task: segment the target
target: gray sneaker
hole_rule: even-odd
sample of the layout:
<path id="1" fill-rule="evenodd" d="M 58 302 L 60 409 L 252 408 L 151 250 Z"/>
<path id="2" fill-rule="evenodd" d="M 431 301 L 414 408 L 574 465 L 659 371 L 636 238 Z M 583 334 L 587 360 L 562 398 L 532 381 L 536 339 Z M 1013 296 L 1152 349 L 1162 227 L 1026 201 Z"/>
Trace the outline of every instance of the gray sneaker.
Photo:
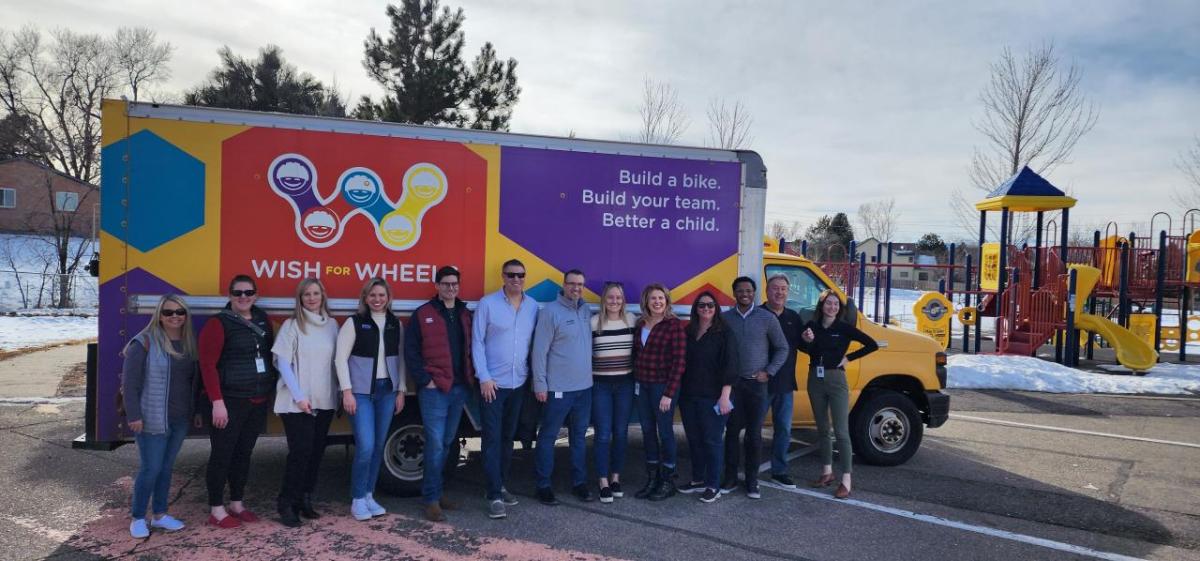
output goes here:
<path id="1" fill-rule="evenodd" d="M 502 487 L 501 492 L 501 499 L 504 505 L 509 506 L 514 506 L 519 504 L 518 499 L 505 488 Z"/>
<path id="2" fill-rule="evenodd" d="M 505 518 L 507 514 L 505 505 L 502 500 L 494 500 L 490 502 L 488 514 L 489 518 L 496 519 Z"/>

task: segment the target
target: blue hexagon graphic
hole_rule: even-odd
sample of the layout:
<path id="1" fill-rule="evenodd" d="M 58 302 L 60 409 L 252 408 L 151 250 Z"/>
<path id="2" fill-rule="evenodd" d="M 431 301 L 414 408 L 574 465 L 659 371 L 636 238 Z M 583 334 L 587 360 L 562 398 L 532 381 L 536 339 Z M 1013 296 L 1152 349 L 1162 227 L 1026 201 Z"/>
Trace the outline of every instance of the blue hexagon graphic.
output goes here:
<path id="1" fill-rule="evenodd" d="M 543 303 L 548 303 L 556 300 L 561 290 L 561 286 L 549 279 L 545 279 L 531 288 L 527 289 L 526 293 L 537 301 Z"/>
<path id="2" fill-rule="evenodd" d="M 152 250 L 204 224 L 204 192 L 205 166 L 201 161 L 146 129 L 112 144 L 102 149 L 101 192 L 101 226 L 104 231 L 143 252 Z M 122 205 L 128 186 L 128 209 Z M 128 175 L 128 185 L 123 181 Z"/>

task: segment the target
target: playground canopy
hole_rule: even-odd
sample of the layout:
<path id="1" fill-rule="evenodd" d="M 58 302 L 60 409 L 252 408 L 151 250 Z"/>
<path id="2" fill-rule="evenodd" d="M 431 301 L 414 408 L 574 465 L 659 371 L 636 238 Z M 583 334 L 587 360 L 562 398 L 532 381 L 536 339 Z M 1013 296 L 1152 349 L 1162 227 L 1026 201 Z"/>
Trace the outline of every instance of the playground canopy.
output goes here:
<path id="1" fill-rule="evenodd" d="M 977 210 L 988 211 L 1008 210 L 1018 212 L 1036 212 L 1072 208 L 1077 200 L 1069 196 L 1032 170 L 1026 166 L 1016 174 L 988 194 L 986 198 L 975 205 Z"/>

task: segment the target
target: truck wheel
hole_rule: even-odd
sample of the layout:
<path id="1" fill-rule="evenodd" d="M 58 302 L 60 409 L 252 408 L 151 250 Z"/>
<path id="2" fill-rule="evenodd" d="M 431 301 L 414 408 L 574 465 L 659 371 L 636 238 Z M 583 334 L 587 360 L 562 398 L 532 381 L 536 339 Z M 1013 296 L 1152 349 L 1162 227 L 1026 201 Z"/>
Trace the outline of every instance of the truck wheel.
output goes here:
<path id="1" fill-rule="evenodd" d="M 918 410 L 908 397 L 895 391 L 879 390 L 865 395 L 859 402 L 851 415 L 850 423 L 851 437 L 855 455 L 868 464 L 886 466 L 900 465 L 907 461 L 919 448 L 923 435 L 923 426 Z"/>
<path id="2" fill-rule="evenodd" d="M 406 411 L 399 417 L 393 421 L 388 438 L 385 442 L 384 456 L 378 484 L 386 492 L 403 497 L 420 496 L 423 478 L 425 441 L 424 430 L 420 415 Z M 444 472 L 446 479 L 450 477 L 457 468 L 461 451 L 460 439 L 456 439 L 447 452 L 447 458 Z"/>
<path id="3" fill-rule="evenodd" d="M 419 416 L 410 415 L 405 412 L 393 422 L 385 442 L 383 463 L 378 483 L 379 487 L 391 494 L 403 497 L 420 496 L 423 477 L 424 451 L 424 429 Z"/>

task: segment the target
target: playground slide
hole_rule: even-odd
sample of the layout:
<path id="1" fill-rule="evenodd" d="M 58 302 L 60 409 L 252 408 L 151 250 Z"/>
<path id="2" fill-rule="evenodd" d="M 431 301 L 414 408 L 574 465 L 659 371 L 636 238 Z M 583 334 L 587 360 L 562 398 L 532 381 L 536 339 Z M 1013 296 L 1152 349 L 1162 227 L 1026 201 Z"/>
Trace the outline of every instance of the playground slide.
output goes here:
<path id="1" fill-rule="evenodd" d="M 1156 364 L 1158 356 L 1153 347 L 1127 329 L 1103 317 L 1085 313 L 1078 313 L 1075 322 L 1077 328 L 1099 334 L 1111 345 L 1116 352 L 1117 360 L 1124 366 L 1134 371 L 1145 371 L 1150 369 Z"/>

